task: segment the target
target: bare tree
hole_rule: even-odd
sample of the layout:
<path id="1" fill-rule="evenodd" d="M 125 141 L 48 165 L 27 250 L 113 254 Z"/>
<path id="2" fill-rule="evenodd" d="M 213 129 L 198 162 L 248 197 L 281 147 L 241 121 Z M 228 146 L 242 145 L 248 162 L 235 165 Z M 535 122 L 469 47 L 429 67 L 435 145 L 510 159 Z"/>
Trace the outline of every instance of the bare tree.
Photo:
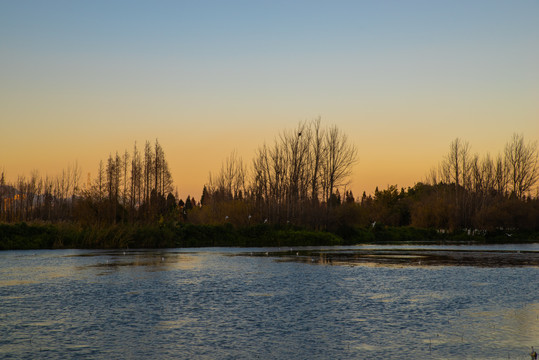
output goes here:
<path id="1" fill-rule="evenodd" d="M 172 194 L 174 190 L 173 182 L 168 163 L 166 160 L 163 152 L 162 162 L 163 161 L 162 165 L 161 176 L 162 177 L 161 182 L 161 192 L 164 196 L 168 194 Z"/>
<path id="2" fill-rule="evenodd" d="M 325 132 L 321 127 L 321 118 L 319 117 L 311 122 L 312 129 L 311 146 L 309 155 L 310 165 L 311 199 L 315 205 L 319 200 L 319 193 L 322 164 L 325 155 L 326 149 L 324 145 Z"/>
<path id="3" fill-rule="evenodd" d="M 7 190 L 4 170 L 2 170 L 0 177 L 0 221 L 1 221 L 5 220 L 6 204 L 8 199 L 6 197 Z"/>
<path id="4" fill-rule="evenodd" d="M 30 178 L 28 182 L 25 187 L 25 192 L 24 196 L 26 204 L 25 205 L 25 217 L 27 221 L 33 217 L 34 203 L 37 194 L 38 188 L 38 178 L 39 176 L 37 170 L 33 170 L 31 173 Z"/>
<path id="5" fill-rule="evenodd" d="M 432 167 L 429 171 L 426 176 L 425 183 L 434 186 L 438 184 L 439 174 L 441 173 L 440 168 L 441 167 Z"/>
<path id="6" fill-rule="evenodd" d="M 499 154 L 494 165 L 494 187 L 497 193 L 501 195 L 505 195 L 507 191 L 508 179 L 508 169 L 507 162 L 503 158 Z"/>
<path id="7" fill-rule="evenodd" d="M 156 195 L 160 194 L 161 184 L 160 185 L 161 177 L 161 173 L 163 160 L 162 159 L 163 155 L 163 151 L 157 139 L 156 138 L 155 144 L 154 159 L 153 163 L 154 179 L 154 186 L 153 190 L 154 190 Z"/>
<path id="8" fill-rule="evenodd" d="M 538 158 L 537 141 L 525 144 L 523 135 L 514 134 L 512 140 L 505 146 L 505 159 L 508 167 L 509 175 L 509 180 L 512 192 L 517 198 L 522 198 L 527 192 L 531 190 L 539 178 Z"/>
<path id="9" fill-rule="evenodd" d="M 461 186 L 465 188 L 469 187 L 471 163 L 469 152 L 470 147 L 468 142 L 463 141 L 459 138 L 456 138 L 450 145 L 449 153 L 442 163 L 443 179 L 449 183 L 454 183 L 457 190 Z"/>
<path id="10" fill-rule="evenodd" d="M 280 222 L 281 208 L 285 200 L 285 182 L 287 169 L 285 162 L 284 151 L 276 140 L 274 144 L 271 148 L 265 144 L 258 149 L 253 161 L 254 187 L 253 192 L 262 196 L 263 204 L 265 208 L 265 218 L 269 217 L 270 221 Z"/>
<path id="11" fill-rule="evenodd" d="M 133 151 L 133 155 L 131 163 L 131 172 L 130 189 L 131 187 L 130 196 L 130 203 L 131 221 L 135 220 L 134 219 L 135 213 L 141 203 L 142 189 L 142 161 L 137 146 L 136 142 L 135 142 Z"/>
<path id="12" fill-rule="evenodd" d="M 300 122 L 295 130 L 283 131 L 274 141 L 273 146 L 264 145 L 258 149 L 253 164 L 253 179 L 251 187 L 251 192 L 257 200 L 257 205 L 265 204 L 266 216 L 269 220 L 279 222 L 292 221 L 301 223 L 305 221 L 305 208 L 308 201 L 313 208 L 318 206 L 320 191 L 326 203 L 331 195 L 339 188 L 348 184 L 353 165 L 357 160 L 357 150 L 348 140 L 345 134 L 341 132 L 335 126 L 327 130 L 323 130 L 320 125 L 320 118 L 310 122 Z M 315 214 L 312 210 L 309 215 L 312 219 Z"/>
<path id="13" fill-rule="evenodd" d="M 122 204 L 124 208 L 128 208 L 128 180 L 129 180 L 128 176 L 129 160 L 130 156 L 127 150 L 125 150 L 122 161 L 123 179 Z"/>
<path id="14" fill-rule="evenodd" d="M 246 171 L 244 163 L 241 157 L 240 158 L 234 150 L 225 160 L 222 165 L 219 173 L 215 176 L 210 175 L 210 188 L 212 192 L 216 194 L 218 198 L 225 200 L 229 200 L 237 198 L 244 195 L 246 186 L 245 182 L 246 176 Z"/>
<path id="15" fill-rule="evenodd" d="M 269 184 L 271 180 L 268 161 L 268 151 L 265 143 L 263 146 L 258 148 L 252 163 L 253 171 L 252 170 L 251 193 L 253 196 L 260 214 L 265 208 L 269 213 L 269 207 L 266 208 L 270 194 L 269 188 Z"/>
<path id="16" fill-rule="evenodd" d="M 151 147 L 150 143 L 147 141 L 145 145 L 144 154 L 144 202 L 148 211 L 147 215 L 149 216 L 150 206 L 149 208 L 151 188 L 153 170 L 153 158 L 154 156 Z"/>
<path id="17" fill-rule="evenodd" d="M 99 202 L 103 201 L 105 192 L 105 172 L 103 162 L 101 159 L 98 167 L 98 171 L 96 180 L 97 198 L 98 202 Z"/>
<path id="18" fill-rule="evenodd" d="M 334 193 L 335 189 L 348 184 L 350 175 L 351 175 L 353 166 L 357 161 L 357 150 L 353 144 L 349 143 L 346 134 L 340 131 L 336 126 L 332 126 L 326 133 L 325 140 L 325 145 L 326 151 L 323 164 L 324 168 L 323 175 L 323 185 L 325 189 L 325 200 L 327 204 L 329 199 Z"/>
<path id="19" fill-rule="evenodd" d="M 466 223 L 468 219 L 469 205 L 470 199 L 466 196 L 466 192 L 461 190 L 470 190 L 471 178 L 472 161 L 470 157 L 470 147 L 468 141 L 463 141 L 459 138 L 456 138 L 450 145 L 450 149 L 448 154 L 442 167 L 447 174 L 445 176 L 449 181 L 449 182 L 454 184 L 455 213 L 454 223 L 456 226 L 460 226 L 461 222 Z"/>
<path id="20" fill-rule="evenodd" d="M 485 194 L 493 191 L 495 187 L 495 165 L 489 153 L 483 159 L 481 163 L 481 169 L 483 186 L 482 187 Z"/>
<path id="21" fill-rule="evenodd" d="M 311 135 L 311 130 L 305 122 L 300 122 L 295 130 L 282 132 L 277 144 L 282 149 L 284 173 L 283 181 L 286 206 L 286 220 L 289 221 L 295 219 L 300 216 L 301 205 L 308 197 L 308 190 L 310 185 L 309 162 Z"/>

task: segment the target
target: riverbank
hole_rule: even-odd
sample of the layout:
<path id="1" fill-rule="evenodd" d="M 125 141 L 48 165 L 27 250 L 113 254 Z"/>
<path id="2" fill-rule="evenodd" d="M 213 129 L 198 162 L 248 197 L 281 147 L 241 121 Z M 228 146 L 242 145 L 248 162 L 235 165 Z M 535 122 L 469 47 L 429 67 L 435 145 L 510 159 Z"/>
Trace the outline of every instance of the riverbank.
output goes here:
<path id="1" fill-rule="evenodd" d="M 292 246 L 328 246 L 386 242 L 394 243 L 414 241 L 427 242 L 467 242 L 488 243 L 511 242 L 539 242 L 539 233 L 511 231 L 503 231 L 475 233 L 466 231 L 451 233 L 441 233 L 433 229 L 421 229 L 409 227 L 393 227 L 379 226 L 366 228 L 352 227 L 342 227 L 333 232 L 308 230 L 293 226 L 283 226 L 262 224 L 243 227 L 235 227 L 230 224 L 216 225 L 172 224 L 149 225 L 137 224 L 122 224 L 102 226 L 83 226 L 72 223 L 22 223 L 13 224 L 0 224 L 0 250 L 43 249 L 74 249 L 170 248 L 185 247 L 269 247 Z"/>

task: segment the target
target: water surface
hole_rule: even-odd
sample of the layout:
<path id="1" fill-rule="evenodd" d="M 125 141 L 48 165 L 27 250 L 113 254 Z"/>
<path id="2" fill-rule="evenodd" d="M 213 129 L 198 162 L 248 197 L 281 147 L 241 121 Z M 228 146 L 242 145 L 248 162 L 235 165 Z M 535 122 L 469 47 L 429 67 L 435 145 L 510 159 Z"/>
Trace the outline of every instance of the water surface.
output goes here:
<path id="1" fill-rule="evenodd" d="M 512 246 L 373 246 L 317 248 L 219 249 L 181 249 L 135 251 L 14 251 L 0 254 L 0 358 L 172 359 L 361 359 L 384 358 L 429 359 L 528 359 L 530 346 L 539 346 L 539 268 L 532 263 L 539 257 L 538 244 Z M 430 255 L 433 259 L 447 253 L 468 255 L 466 264 L 457 260 L 431 264 L 424 262 Z M 494 264 L 505 255 L 518 259 Z M 521 255 L 529 259 L 530 263 L 518 262 Z M 493 254 L 496 259 L 481 262 Z"/>

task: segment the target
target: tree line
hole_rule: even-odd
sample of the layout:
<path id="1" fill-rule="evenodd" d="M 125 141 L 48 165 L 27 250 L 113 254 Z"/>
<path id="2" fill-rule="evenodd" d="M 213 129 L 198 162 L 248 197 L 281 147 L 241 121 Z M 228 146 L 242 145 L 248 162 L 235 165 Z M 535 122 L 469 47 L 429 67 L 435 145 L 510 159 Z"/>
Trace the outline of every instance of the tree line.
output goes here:
<path id="1" fill-rule="evenodd" d="M 156 139 L 153 145 L 147 141 L 142 153 L 135 142 L 131 155 L 127 150 L 123 153 L 110 154 L 106 162 L 100 161 L 95 179 L 91 179 L 89 174 L 86 185 L 81 184 L 81 169 L 77 164 L 70 166 L 56 177 L 40 177 L 37 171 L 33 171 L 29 178 L 20 175 L 14 184 L 7 184 L 3 171 L 0 178 L 0 221 L 7 222 L 32 221 L 68 222 L 72 221 L 87 224 L 106 224 L 142 222 L 153 222 L 177 207 L 176 197 L 173 193 L 173 182 L 163 148 Z"/>
<path id="2" fill-rule="evenodd" d="M 470 143 L 458 138 L 451 142 L 447 155 L 428 174 L 426 179 L 406 189 L 392 185 L 382 190 L 376 189 L 373 195 L 364 194 L 356 199 L 351 190 L 347 189 L 352 167 L 357 162 L 357 150 L 337 127 L 322 128 L 319 120 L 299 124 L 295 129 L 282 132 L 272 144 L 259 147 L 249 169 L 234 152 L 224 161 L 220 171 L 203 187 L 202 205 L 189 212 L 190 221 L 197 224 L 229 222 L 238 225 L 266 222 L 283 225 L 291 223 L 311 229 L 336 231 L 350 227 L 369 227 L 374 225 L 407 226 L 448 230 L 473 229 L 489 230 L 504 229 L 518 229 L 539 230 L 539 190 L 536 186 L 539 178 L 539 168 L 537 142 L 526 143 L 522 135 L 515 134 L 498 156 L 472 154 Z"/>
<path id="3" fill-rule="evenodd" d="M 498 156 L 473 154 L 469 143 L 459 138 L 450 143 L 448 152 L 428 174 L 425 180 L 405 189 L 394 185 L 357 198 L 348 187 L 353 167 L 358 161 L 358 152 L 345 133 L 335 126 L 323 127 L 320 119 L 298 123 L 296 127 L 280 132 L 273 141 L 259 146 L 250 162 L 246 163 L 234 151 L 224 160 L 220 170 L 211 174 L 198 203 L 189 195 L 185 201 L 178 198 L 163 149 L 157 140 L 153 144 L 147 141 L 141 152 L 135 143 L 132 152 L 110 154 L 107 160 L 99 163 L 97 175 L 82 185 L 80 168 L 75 164 L 56 177 L 41 177 L 35 170 L 29 177 L 19 176 L 16 182 L 7 184 L 3 172 L 0 181 L 0 222 L 36 221 L 57 222 L 72 222 L 90 225 L 128 224 L 143 223 L 152 224 L 165 222 L 212 225 L 228 223 L 238 227 L 260 224 L 293 225 L 313 230 L 345 231 L 353 227 L 406 226 L 449 230 L 470 229 L 492 230 L 501 229 L 516 229 L 539 230 L 539 196 L 537 188 L 539 173 L 537 142 L 525 142 L 523 135 L 514 135 Z"/>

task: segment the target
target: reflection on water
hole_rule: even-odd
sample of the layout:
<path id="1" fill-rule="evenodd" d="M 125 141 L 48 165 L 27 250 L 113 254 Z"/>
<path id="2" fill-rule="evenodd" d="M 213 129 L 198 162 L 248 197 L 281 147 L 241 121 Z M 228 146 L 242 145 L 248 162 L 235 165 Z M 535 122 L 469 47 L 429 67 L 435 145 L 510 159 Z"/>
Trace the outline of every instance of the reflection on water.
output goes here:
<path id="1" fill-rule="evenodd" d="M 502 344 L 508 345 L 518 341 L 533 343 L 538 340 L 537 337 L 539 333 L 539 303 L 529 304 L 517 309 L 508 309 L 493 311 L 468 311 L 463 314 L 470 317 L 472 322 L 484 327 L 491 329 L 489 336 L 497 339 L 496 341 Z"/>
<path id="2" fill-rule="evenodd" d="M 1 252 L 0 258 L 0 358 L 174 359 L 181 358 L 213 359 L 217 358 L 310 359 L 362 359 L 385 358 L 428 359 L 528 359 L 530 346 L 539 347 L 539 307 L 537 283 L 539 269 L 536 263 L 539 249 L 532 244 L 526 247 L 370 246 L 321 248 L 253 249 L 175 249 L 159 251 L 67 251 Z"/>
<path id="3" fill-rule="evenodd" d="M 70 255 L 66 257 L 99 257 L 101 261 L 82 265 L 79 269 L 86 267 L 93 267 L 114 270 L 121 267 L 138 267 L 142 266 L 147 267 L 148 271 L 170 270 L 172 268 L 178 268 L 191 269 L 197 266 L 197 261 L 201 256 L 187 256 L 181 253 L 169 252 L 133 251 L 119 251 L 117 252 L 99 252 Z"/>
<path id="4" fill-rule="evenodd" d="M 290 261 L 326 265 L 398 266 L 468 266 L 491 267 L 506 267 L 539 266 L 539 248 L 526 246 L 523 251 L 519 245 L 516 249 L 511 249 L 505 246 L 501 247 L 484 246 L 482 247 L 426 246 L 413 248 L 408 246 L 366 246 L 353 249 L 347 248 L 339 249 L 326 249 L 306 248 L 299 250 L 287 249 L 261 253 L 246 253 L 242 255 L 259 256 L 269 256 L 276 257 L 281 261 Z"/>

